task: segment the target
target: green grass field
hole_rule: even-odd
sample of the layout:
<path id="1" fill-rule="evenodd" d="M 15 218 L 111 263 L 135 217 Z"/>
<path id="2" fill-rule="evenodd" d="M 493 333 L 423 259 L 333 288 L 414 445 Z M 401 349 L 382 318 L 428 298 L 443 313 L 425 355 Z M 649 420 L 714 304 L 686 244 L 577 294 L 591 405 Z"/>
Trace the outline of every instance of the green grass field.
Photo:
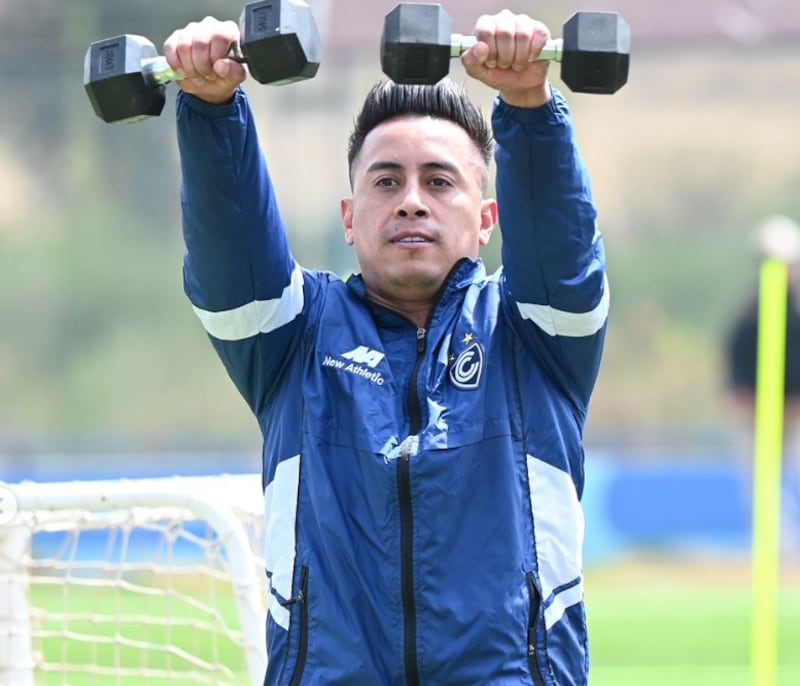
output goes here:
<path id="1" fill-rule="evenodd" d="M 639 562 L 587 570 L 587 607 L 592 656 L 590 686 L 753 686 L 749 669 L 750 647 L 750 602 L 749 571 L 746 563 L 716 562 L 672 564 Z M 163 599 L 114 596 L 120 612 L 133 616 L 131 621 L 115 629 L 126 639 L 164 644 L 168 630 L 177 643 L 208 657 L 213 653 L 237 675 L 221 683 L 247 683 L 243 662 L 234 645 L 224 636 L 213 645 L 209 634 L 185 627 L 170 630 L 157 624 L 146 627 L 137 617 L 196 615 L 196 609 L 179 598 Z M 779 686 L 794 686 L 800 683 L 800 570 L 795 569 L 782 581 L 779 626 Z M 144 652 L 133 644 L 117 652 L 108 644 L 49 638 L 40 646 L 48 658 L 95 662 L 106 665 L 137 666 Z M 188 672 L 184 681 L 164 681 L 152 678 L 70 677 L 69 683 L 78 686 L 118 684 L 122 686 L 202 683 Z M 94 591 L 82 589 L 70 601 L 70 610 L 95 607 L 104 602 Z M 164 667 L 169 662 L 177 674 L 189 667 L 177 654 L 148 656 L 148 667 Z M 45 606 L 64 606 L 57 586 L 36 590 L 37 600 Z M 232 599 L 223 597 L 219 615 L 227 621 L 235 623 Z M 58 673 L 39 677 L 37 684 L 64 684 Z M 77 634 L 98 628 L 85 624 L 70 627 Z M 101 631 L 110 635 L 113 630 L 106 626 Z"/>
<path id="2" fill-rule="evenodd" d="M 751 591 L 747 564 L 715 561 L 711 563 L 655 564 L 640 563 L 587 571 L 587 610 L 592 654 L 591 685 L 597 686 L 742 686 L 754 684 L 749 666 L 750 640 Z M 800 683 L 800 576 L 793 571 L 782 581 L 779 623 L 779 685 L 788 686 Z"/>

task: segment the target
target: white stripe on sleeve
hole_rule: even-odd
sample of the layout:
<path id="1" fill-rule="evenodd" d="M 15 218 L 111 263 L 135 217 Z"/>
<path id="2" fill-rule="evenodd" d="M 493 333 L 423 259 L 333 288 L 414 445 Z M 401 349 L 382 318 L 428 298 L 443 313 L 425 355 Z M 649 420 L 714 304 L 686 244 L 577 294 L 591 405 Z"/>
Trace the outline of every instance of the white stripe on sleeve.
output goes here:
<path id="1" fill-rule="evenodd" d="M 255 300 L 233 309 L 215 312 L 205 310 L 195 306 L 193 308 L 208 333 L 218 339 L 230 341 L 244 340 L 260 333 L 268 333 L 290 322 L 302 311 L 304 302 L 303 287 L 303 275 L 300 266 L 296 265 L 292 273 L 290 282 L 279 298 L 268 300 Z"/>
<path id="2" fill-rule="evenodd" d="M 593 310 L 583 313 L 574 313 L 561 310 L 545 305 L 522 303 L 518 302 L 517 306 L 522 317 L 531 321 L 548 335 L 552 336 L 579 337 L 590 336 L 598 332 L 605 322 L 608 314 L 610 300 L 608 282 L 604 276 L 603 293 L 601 300 Z"/>

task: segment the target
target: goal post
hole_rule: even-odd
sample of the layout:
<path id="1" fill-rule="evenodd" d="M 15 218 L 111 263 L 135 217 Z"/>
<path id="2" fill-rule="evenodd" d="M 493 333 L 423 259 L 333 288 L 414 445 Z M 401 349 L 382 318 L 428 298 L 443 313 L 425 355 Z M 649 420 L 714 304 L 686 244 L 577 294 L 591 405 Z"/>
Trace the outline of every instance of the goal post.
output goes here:
<path id="1" fill-rule="evenodd" d="M 30 613 L 28 601 L 28 577 L 20 571 L 20 561 L 24 559 L 29 537 L 28 533 L 23 527 L 6 525 L 0 528 L 0 683 L 18 686 L 33 686 L 32 660 L 30 626 Z"/>
<path id="2" fill-rule="evenodd" d="M 265 619 L 267 591 L 263 557 L 263 497 L 258 474 L 197 477 L 0 484 L 14 495 L 18 512 L 0 528 L 0 684 L 28 686 L 35 684 L 199 684 L 263 684 L 266 667 Z"/>

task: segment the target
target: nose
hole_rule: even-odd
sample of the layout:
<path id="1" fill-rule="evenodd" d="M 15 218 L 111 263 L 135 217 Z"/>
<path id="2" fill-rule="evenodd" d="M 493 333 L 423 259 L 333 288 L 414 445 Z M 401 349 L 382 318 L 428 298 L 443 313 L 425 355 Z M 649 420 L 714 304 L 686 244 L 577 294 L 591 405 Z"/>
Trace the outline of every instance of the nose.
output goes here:
<path id="1" fill-rule="evenodd" d="M 413 217 L 422 218 L 428 216 L 428 209 L 421 196 L 418 185 L 410 182 L 406 187 L 405 191 L 399 201 L 395 211 L 396 215 L 403 218 Z"/>

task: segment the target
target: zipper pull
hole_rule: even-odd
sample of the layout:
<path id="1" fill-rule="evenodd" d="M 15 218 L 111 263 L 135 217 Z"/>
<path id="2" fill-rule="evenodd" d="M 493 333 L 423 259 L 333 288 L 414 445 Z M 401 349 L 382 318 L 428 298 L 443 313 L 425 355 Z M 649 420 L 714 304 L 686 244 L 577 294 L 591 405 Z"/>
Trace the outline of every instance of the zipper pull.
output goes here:
<path id="1" fill-rule="evenodd" d="M 418 327 L 416 332 L 417 346 L 417 350 L 421 355 L 425 350 L 425 342 L 427 330 L 423 327 Z"/>
<path id="2" fill-rule="evenodd" d="M 409 435 L 404 440 L 399 447 L 399 452 L 398 457 L 402 459 L 409 459 L 412 455 L 416 455 L 419 444 L 419 436 L 415 435 Z"/>
<path id="3" fill-rule="evenodd" d="M 287 608 L 295 604 L 299 604 L 301 605 L 305 602 L 308 580 L 308 567 L 303 567 L 301 577 L 300 588 L 295 596 L 279 603 L 282 606 Z"/>
<path id="4" fill-rule="evenodd" d="M 302 589 L 298 594 L 298 595 L 287 600 L 279 603 L 282 606 L 287 608 L 295 604 L 302 604 L 305 599 Z"/>

